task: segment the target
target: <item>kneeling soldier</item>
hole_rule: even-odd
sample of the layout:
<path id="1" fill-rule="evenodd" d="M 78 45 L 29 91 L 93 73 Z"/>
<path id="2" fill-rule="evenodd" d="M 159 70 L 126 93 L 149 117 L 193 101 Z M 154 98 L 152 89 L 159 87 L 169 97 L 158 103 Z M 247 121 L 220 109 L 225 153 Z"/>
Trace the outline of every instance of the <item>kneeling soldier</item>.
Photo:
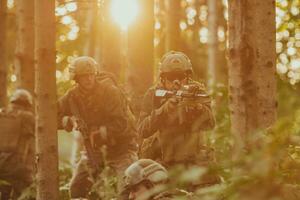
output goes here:
<path id="1" fill-rule="evenodd" d="M 7 182 L 7 184 L 0 186 L 0 199 L 15 199 L 19 196 L 21 192 L 33 182 L 34 168 L 34 155 L 35 151 L 34 128 L 34 117 L 32 109 L 32 96 L 27 90 L 21 89 L 17 89 L 10 99 L 10 102 L 8 106 L 0 111 L 0 180 Z"/>

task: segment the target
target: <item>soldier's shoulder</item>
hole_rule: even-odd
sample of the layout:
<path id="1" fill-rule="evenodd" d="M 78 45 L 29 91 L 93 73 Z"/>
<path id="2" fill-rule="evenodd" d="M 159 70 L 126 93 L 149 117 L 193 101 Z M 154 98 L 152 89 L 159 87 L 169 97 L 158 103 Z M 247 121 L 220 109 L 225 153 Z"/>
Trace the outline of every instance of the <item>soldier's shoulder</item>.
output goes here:
<path id="1" fill-rule="evenodd" d="M 12 117 L 16 119 L 20 119 L 25 122 L 30 122 L 28 123 L 34 122 L 35 119 L 34 116 L 33 112 L 26 109 L 24 109 L 19 107 L 17 108 L 4 108 L 0 113 L 1 116 Z"/>
<path id="2" fill-rule="evenodd" d="M 96 79 L 98 83 L 106 85 L 106 84 L 109 85 L 118 85 L 118 82 L 116 76 L 112 73 L 106 71 L 102 71 L 98 73 L 96 77 Z"/>
<path id="3" fill-rule="evenodd" d="M 106 96 L 108 95 L 121 93 L 121 90 L 118 85 L 113 82 L 112 80 L 108 79 L 101 81 L 97 81 L 96 83 L 95 92 L 97 95 L 101 95 L 99 94 Z"/>
<path id="4" fill-rule="evenodd" d="M 33 111 L 31 111 L 27 109 L 17 109 L 13 111 L 16 116 L 22 118 L 24 120 L 29 121 L 31 121 L 29 122 L 34 121 L 35 118 L 34 115 Z"/>
<path id="5" fill-rule="evenodd" d="M 60 99 L 68 98 L 73 96 L 74 95 L 80 94 L 78 93 L 80 92 L 77 84 L 73 85 L 70 89 L 69 88 L 66 92 Z"/>

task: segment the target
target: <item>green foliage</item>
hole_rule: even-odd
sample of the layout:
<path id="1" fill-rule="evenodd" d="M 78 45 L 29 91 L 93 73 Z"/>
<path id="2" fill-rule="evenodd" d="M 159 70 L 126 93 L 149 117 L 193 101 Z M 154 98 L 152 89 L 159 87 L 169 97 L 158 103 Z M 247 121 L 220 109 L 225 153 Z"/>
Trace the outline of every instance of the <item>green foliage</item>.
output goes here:
<path id="1" fill-rule="evenodd" d="M 70 180 L 72 176 L 72 169 L 70 165 L 63 165 L 65 166 L 60 166 L 59 173 L 59 194 L 60 200 L 66 200 L 70 199 L 69 192 L 69 186 Z"/>
<path id="2" fill-rule="evenodd" d="M 94 200 L 100 199 L 107 200 L 116 199 L 118 194 L 117 191 L 117 184 L 118 180 L 116 176 L 115 175 L 113 168 L 112 170 L 109 166 L 105 166 L 102 171 L 97 178 L 97 179 L 92 188 L 89 199 Z"/>

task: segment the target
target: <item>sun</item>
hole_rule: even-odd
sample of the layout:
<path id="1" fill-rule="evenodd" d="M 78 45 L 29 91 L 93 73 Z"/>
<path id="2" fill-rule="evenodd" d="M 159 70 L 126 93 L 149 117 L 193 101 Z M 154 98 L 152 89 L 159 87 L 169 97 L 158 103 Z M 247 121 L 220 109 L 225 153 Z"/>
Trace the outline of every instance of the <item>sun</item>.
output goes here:
<path id="1" fill-rule="evenodd" d="M 127 29 L 129 25 L 136 17 L 138 13 L 138 4 L 136 0 L 112 0 L 111 11 L 112 15 L 114 19 L 120 26 L 122 30 L 127 30 Z"/>

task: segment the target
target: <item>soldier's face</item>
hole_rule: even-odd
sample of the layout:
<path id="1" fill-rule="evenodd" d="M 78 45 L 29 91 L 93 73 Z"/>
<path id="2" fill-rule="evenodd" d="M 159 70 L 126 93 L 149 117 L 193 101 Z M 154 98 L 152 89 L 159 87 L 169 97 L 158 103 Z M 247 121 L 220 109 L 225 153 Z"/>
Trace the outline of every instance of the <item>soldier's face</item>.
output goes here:
<path id="1" fill-rule="evenodd" d="M 94 87 L 96 80 L 96 75 L 94 74 L 86 74 L 78 76 L 77 81 L 77 82 L 82 88 L 86 90 L 90 90 Z"/>
<path id="2" fill-rule="evenodd" d="M 147 193 L 148 193 L 148 189 L 145 185 L 141 184 L 140 184 L 136 186 L 131 190 L 131 191 L 129 195 L 129 200 L 147 200 L 149 199 Z"/>
<path id="3" fill-rule="evenodd" d="M 164 74 L 163 79 L 164 77 L 165 88 L 168 90 L 176 90 L 180 89 L 181 86 L 187 84 L 187 76 L 185 72 L 171 72 Z"/>
<path id="4" fill-rule="evenodd" d="M 166 79 L 165 84 L 165 88 L 168 90 L 179 90 L 182 86 L 187 84 L 188 83 L 187 78 L 185 78 L 181 80 L 176 79 L 174 80 L 170 80 Z"/>

